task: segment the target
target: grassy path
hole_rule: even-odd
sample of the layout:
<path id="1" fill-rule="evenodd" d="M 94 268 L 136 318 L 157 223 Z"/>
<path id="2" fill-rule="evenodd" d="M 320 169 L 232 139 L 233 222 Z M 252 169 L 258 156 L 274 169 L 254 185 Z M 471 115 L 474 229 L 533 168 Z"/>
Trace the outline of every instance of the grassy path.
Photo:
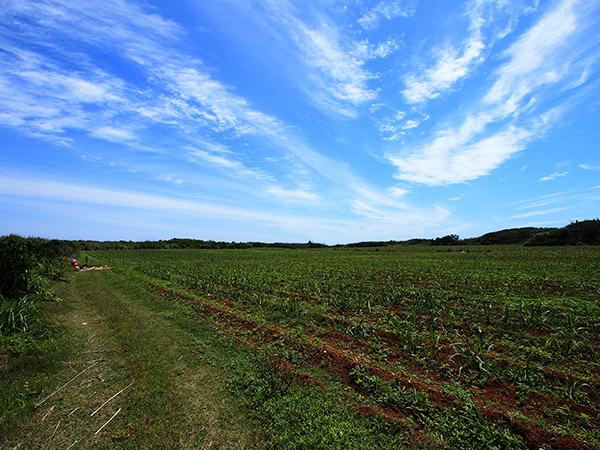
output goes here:
<path id="1" fill-rule="evenodd" d="M 202 354 L 203 343 L 210 339 L 210 332 L 204 325 L 147 292 L 143 287 L 109 271 L 76 273 L 69 282 L 58 286 L 58 294 L 65 301 L 48 305 L 48 312 L 64 325 L 66 337 L 64 355 L 55 367 L 18 381 L 45 386 L 37 401 L 40 405 L 0 423 L 0 448 L 214 448 L 229 449 L 260 448 L 259 439 L 224 388 L 221 374 L 206 362 Z"/>

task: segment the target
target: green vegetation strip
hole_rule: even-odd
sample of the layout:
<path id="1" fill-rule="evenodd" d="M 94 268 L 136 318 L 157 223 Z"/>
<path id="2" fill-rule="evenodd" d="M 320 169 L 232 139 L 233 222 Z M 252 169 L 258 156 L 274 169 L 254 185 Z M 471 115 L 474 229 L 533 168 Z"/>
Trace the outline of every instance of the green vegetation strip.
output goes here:
<path id="1" fill-rule="evenodd" d="M 201 322 L 188 319 L 171 305 L 158 302 L 139 285 L 108 271 L 73 274 L 68 283 L 56 287 L 64 301 L 46 305 L 48 313 L 64 325 L 63 336 L 54 344 L 64 350 L 50 356 L 53 362 L 39 361 L 37 367 L 14 355 L 3 369 L 3 396 L 7 403 L 0 425 L 0 446 L 30 448 L 66 448 L 76 442 L 76 448 L 201 448 L 206 447 L 259 448 L 260 433 L 255 432 L 224 387 L 224 377 L 206 363 L 204 354 L 198 350 L 202 341 L 210 342 L 210 334 Z M 8 395 L 9 389 L 19 394 Z"/>
<path id="2" fill-rule="evenodd" d="M 227 448 L 494 448 L 594 449 L 600 447 L 600 360 L 600 279 L 600 249 L 588 247 L 559 248 L 487 247 L 388 247 L 382 248 L 333 249 L 157 250 L 91 251 L 81 255 L 93 265 L 110 264 L 110 271 L 79 273 L 59 291 L 65 302 L 47 304 L 50 316 L 59 317 L 71 338 L 54 348 L 69 348 L 70 357 L 57 351 L 37 368 L 39 383 L 26 371 L 13 371 L 28 353 L 9 358 L 7 371 L 14 392 L 22 392 L 26 374 L 35 387 L 18 408 L 15 395 L 6 390 L 7 405 L 0 426 L 9 431 L 7 445 L 53 442 L 57 438 L 65 448 L 74 442 L 90 448 L 165 446 L 172 448 L 222 447 Z M 84 421 L 78 415 L 85 409 L 88 415 L 99 408 L 98 413 Z M 34 404 L 56 391 L 41 407 Z"/>
<path id="3" fill-rule="evenodd" d="M 91 253 L 106 262 L 127 264 L 132 275 L 228 311 L 236 317 L 227 332 L 242 338 L 249 332 L 238 319 L 260 325 L 250 332 L 250 338 L 259 339 L 261 330 L 276 329 L 285 331 L 288 353 L 326 349 L 334 331 L 349 338 L 331 345 L 347 360 L 355 358 L 369 368 L 367 376 L 398 374 L 405 388 L 408 380 L 438 398 L 446 393 L 461 399 L 458 405 L 441 411 L 454 418 L 468 416 L 476 430 L 479 411 L 492 431 L 497 423 L 525 437 L 529 445 L 553 448 L 592 448 L 599 443 L 598 359 L 600 320 L 598 297 L 599 249 L 589 247 L 567 248 L 480 247 L 444 249 L 429 247 L 370 249 L 275 250 L 271 249 L 180 251 L 120 251 Z M 399 388 L 382 381 L 374 391 L 362 387 L 363 401 L 375 405 L 390 404 L 410 413 L 406 421 L 414 421 L 420 433 L 440 445 L 461 447 L 449 433 L 438 434 L 435 405 L 427 404 L 427 413 L 421 418 L 402 396 L 390 395 Z M 328 363 L 323 356 L 318 366 Z M 296 345 L 304 340 L 310 345 Z"/>

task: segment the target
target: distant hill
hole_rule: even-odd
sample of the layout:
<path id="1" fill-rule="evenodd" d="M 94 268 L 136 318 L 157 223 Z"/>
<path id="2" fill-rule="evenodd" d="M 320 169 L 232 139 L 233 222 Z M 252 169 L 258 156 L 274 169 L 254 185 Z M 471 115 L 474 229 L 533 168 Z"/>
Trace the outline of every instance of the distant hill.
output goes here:
<path id="1" fill-rule="evenodd" d="M 486 245 L 523 244 L 538 235 L 558 229 L 554 228 L 542 228 L 528 227 L 526 228 L 516 228 L 508 229 L 487 233 L 480 237 L 476 238 L 462 240 L 461 243 L 465 244 Z"/>
<path id="2" fill-rule="evenodd" d="M 506 229 L 488 233 L 476 238 L 459 239 L 458 235 L 449 235 L 432 239 L 413 239 L 406 241 L 370 241 L 347 244 L 346 247 L 381 247 L 397 245 L 421 245 L 444 246 L 471 245 L 516 245 L 541 246 L 582 245 L 600 245 L 600 219 L 578 221 L 562 228 L 542 228 L 530 227 Z"/>
<path id="3" fill-rule="evenodd" d="M 552 246 L 575 245 L 600 245 L 600 219 L 573 222 L 564 228 L 556 229 L 551 229 L 534 235 L 523 244 L 530 246 Z"/>

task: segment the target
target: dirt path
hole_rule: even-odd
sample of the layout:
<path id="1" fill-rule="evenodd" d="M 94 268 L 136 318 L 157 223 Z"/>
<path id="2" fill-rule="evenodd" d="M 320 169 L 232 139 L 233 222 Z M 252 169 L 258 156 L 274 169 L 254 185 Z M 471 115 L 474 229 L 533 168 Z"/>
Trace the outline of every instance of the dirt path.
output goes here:
<path id="1" fill-rule="evenodd" d="M 99 448 L 209 448 L 231 449 L 259 448 L 258 438 L 222 387 L 222 376 L 204 360 L 202 352 L 203 339 L 208 339 L 207 331 L 193 328 L 201 325 L 137 284 L 107 270 L 74 274 L 70 282 L 58 287 L 59 296 L 65 301 L 48 306 L 50 314 L 64 325 L 70 351 L 48 385 L 55 386 L 38 400 L 39 406 L 14 434 L 0 441 L 0 448 L 60 448 L 64 449 Z"/>

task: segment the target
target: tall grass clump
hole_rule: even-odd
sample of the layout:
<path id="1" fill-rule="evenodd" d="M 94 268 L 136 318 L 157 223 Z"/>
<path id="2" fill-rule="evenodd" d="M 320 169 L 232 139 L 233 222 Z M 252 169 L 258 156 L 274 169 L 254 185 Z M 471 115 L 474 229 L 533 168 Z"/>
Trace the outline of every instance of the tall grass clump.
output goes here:
<path id="1" fill-rule="evenodd" d="M 24 351 L 23 342 L 31 343 L 35 340 L 47 337 L 50 333 L 50 324 L 39 306 L 39 301 L 55 300 L 55 295 L 50 289 L 50 280 L 62 279 L 65 264 L 60 264 L 59 257 L 65 258 L 73 249 L 59 241 L 50 241 L 39 238 L 24 238 L 15 234 L 0 237 L 0 344 L 3 348 L 1 352 L 20 353 Z M 33 347 L 27 344 L 27 348 Z"/>
<path id="2" fill-rule="evenodd" d="M 50 281 L 62 278 L 67 267 L 66 262 L 59 259 L 72 256 L 73 250 L 68 243 L 37 238 L 24 238 L 16 235 L 0 236 L 0 380 L 0 424 L 7 419 L 6 426 L 18 422 L 19 411 L 34 407 L 33 401 L 38 395 L 39 387 L 34 389 L 29 383 L 30 379 L 53 365 L 60 353 L 60 347 L 56 338 L 55 327 L 47 314 L 41 306 L 42 301 L 56 300 L 56 296 L 50 289 Z"/>

